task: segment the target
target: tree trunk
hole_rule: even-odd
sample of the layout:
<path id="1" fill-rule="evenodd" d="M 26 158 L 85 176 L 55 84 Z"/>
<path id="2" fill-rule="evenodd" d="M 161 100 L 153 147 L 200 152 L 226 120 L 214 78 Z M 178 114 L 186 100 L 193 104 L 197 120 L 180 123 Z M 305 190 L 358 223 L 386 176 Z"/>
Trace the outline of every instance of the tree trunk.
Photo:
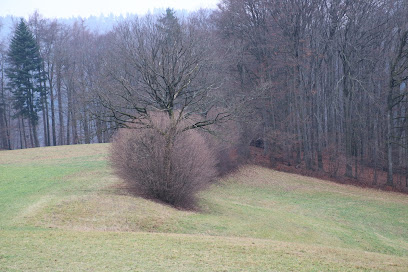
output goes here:
<path id="1" fill-rule="evenodd" d="M 166 188 L 165 192 L 171 190 L 170 185 L 171 187 L 172 171 L 172 165 L 171 160 L 174 143 L 175 135 L 176 131 L 176 127 L 175 127 L 171 124 L 169 129 L 166 135 L 165 134 L 165 139 L 166 143 L 164 152 L 163 163 L 165 179 Z M 167 198 L 168 194 L 169 193 L 165 193 L 164 197 Z M 169 200 L 171 199 L 166 199 Z"/>
<path id="2" fill-rule="evenodd" d="M 96 135 L 98 143 L 102 143 L 103 141 L 102 125 L 102 121 L 100 120 L 96 120 Z"/>
<path id="3" fill-rule="evenodd" d="M 37 128 L 36 124 L 34 124 L 32 125 L 33 135 L 35 146 L 35 147 L 39 147 L 40 146 L 38 137 Z"/>
<path id="4" fill-rule="evenodd" d="M 6 128 L 7 128 L 6 130 L 8 145 L 8 149 L 11 150 L 13 148 L 11 142 L 11 131 L 10 127 L 11 121 L 11 112 L 9 109 L 8 114 L 8 116 L 5 116 L 5 120 Z"/>
<path id="5" fill-rule="evenodd" d="M 87 113 L 85 108 L 84 113 L 84 130 L 85 144 L 90 144 L 91 140 L 89 128 L 88 114 Z"/>
<path id="6" fill-rule="evenodd" d="M 71 127 L 70 129 L 71 120 L 72 112 L 71 114 L 72 108 L 71 92 L 68 88 L 67 92 L 68 100 L 67 118 L 66 125 L 66 134 L 67 132 L 66 139 L 66 143 L 67 145 L 71 144 L 70 137 L 70 133 Z"/>
<path id="7" fill-rule="evenodd" d="M 34 147 L 38 147 L 40 146 L 38 136 L 37 129 L 37 125 L 35 121 L 31 121 L 31 123 L 29 120 L 29 126 L 32 132 L 32 141 L 34 141 Z"/>
<path id="8" fill-rule="evenodd" d="M 21 126 L 22 124 L 21 128 L 24 144 L 24 148 L 28 148 L 27 141 L 26 131 L 25 128 L 25 123 L 23 118 L 21 118 Z M 23 145 L 21 145 L 22 147 L 23 149 Z"/>
<path id="9" fill-rule="evenodd" d="M 42 108 L 43 125 L 44 141 L 44 146 L 49 146 L 49 140 L 47 136 L 47 125 L 46 118 L 45 101 L 45 96 L 42 94 L 41 100 Z"/>
<path id="10" fill-rule="evenodd" d="M 374 119 L 374 131 L 373 129 L 374 135 L 374 170 L 373 185 L 377 185 L 378 183 L 378 175 L 377 171 L 378 165 L 378 143 L 379 145 L 377 126 L 378 128 L 377 121 L 379 116 L 376 114 L 377 119 Z"/>
<path id="11" fill-rule="evenodd" d="M 72 132 L 73 144 L 78 144 L 79 142 L 78 131 L 77 124 L 76 113 L 75 106 L 73 103 L 71 111 L 71 116 L 72 122 L 71 120 Z"/>
<path id="12" fill-rule="evenodd" d="M 7 148 L 9 149 L 7 138 L 7 131 L 8 129 L 6 117 L 6 104 L 4 90 L 4 68 L 2 64 L 1 69 L 1 79 L 0 77 L 1 82 L 0 105 L 0 138 L 1 148 L 5 149 Z M 3 64 L 3 63 L 4 62 L 0 63 Z"/>
<path id="13" fill-rule="evenodd" d="M 44 99 L 45 105 L 45 110 L 46 114 L 45 112 L 46 119 L 47 135 L 47 143 L 49 147 L 51 145 L 50 130 L 49 113 L 48 101 L 46 95 Z"/>
<path id="14" fill-rule="evenodd" d="M 72 138 L 73 144 L 78 144 L 79 142 L 78 134 L 77 121 L 77 111 L 76 98 L 76 94 L 75 89 L 71 89 L 69 93 L 70 93 L 69 97 L 70 101 L 70 108 L 71 122 Z"/>
<path id="15" fill-rule="evenodd" d="M 394 186 L 393 179 L 393 156 L 392 135 L 392 107 L 390 107 L 392 102 L 392 96 L 390 95 L 388 99 L 389 100 L 387 112 L 387 163 L 388 167 L 387 178 L 387 183 L 385 183 L 389 186 Z"/>
<path id="16" fill-rule="evenodd" d="M 18 121 L 19 137 L 20 143 L 20 148 L 23 149 L 23 140 L 22 129 L 20 119 Z"/>
<path id="17" fill-rule="evenodd" d="M 59 139 L 58 143 L 59 145 L 63 145 L 65 143 L 64 138 L 65 133 L 64 130 L 64 121 L 62 103 L 63 105 L 62 99 L 61 80 L 62 75 L 61 74 L 61 65 L 58 64 L 57 67 L 57 80 L 56 84 L 57 88 L 58 111 L 59 119 Z"/>
<path id="18" fill-rule="evenodd" d="M 6 130 L 7 128 L 5 122 L 5 112 L 1 105 L 0 108 L 0 144 L 1 144 L 0 148 L 2 149 L 6 149 L 7 147 L 7 137 Z M 0 103 L 2 103 L 1 101 Z"/>
<path id="19" fill-rule="evenodd" d="M 52 83 L 52 79 L 51 78 L 49 83 L 50 85 L 50 98 L 51 116 L 52 136 L 52 143 L 55 147 L 57 145 L 56 130 L 55 114 L 54 97 L 53 87 Z"/>
<path id="20" fill-rule="evenodd" d="M 352 163 L 353 165 L 352 154 L 352 142 L 353 140 L 351 124 L 352 120 L 351 119 L 351 99 L 349 99 L 346 95 L 345 100 L 344 111 L 345 117 L 345 121 L 344 125 L 345 129 L 345 145 L 346 165 L 346 169 L 345 176 L 349 178 L 353 178 L 353 170 Z"/>

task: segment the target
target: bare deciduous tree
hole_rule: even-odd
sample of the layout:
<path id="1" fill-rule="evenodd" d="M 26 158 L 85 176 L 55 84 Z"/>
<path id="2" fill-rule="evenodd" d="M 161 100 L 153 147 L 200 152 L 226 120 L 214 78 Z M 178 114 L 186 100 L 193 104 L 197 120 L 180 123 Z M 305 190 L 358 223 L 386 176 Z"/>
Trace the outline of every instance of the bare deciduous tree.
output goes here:
<path id="1" fill-rule="evenodd" d="M 110 111 L 112 117 L 122 126 L 137 125 L 145 126 L 151 112 L 165 112 L 175 127 L 184 119 L 188 119 L 196 114 L 205 117 L 206 113 L 216 104 L 214 91 L 218 84 L 213 76 L 207 76 L 212 73 L 213 57 L 210 40 L 207 33 L 193 24 L 191 19 L 180 21 L 170 9 L 166 14 L 158 19 L 147 17 L 121 23 L 116 29 L 112 41 L 111 54 L 106 60 L 105 65 L 106 79 L 102 84 L 106 92 L 98 92 L 99 97 L 104 106 Z M 211 120 L 206 119 L 191 123 L 188 127 L 184 127 L 182 130 L 204 127 L 220 119 L 225 118 L 227 114 L 221 113 Z M 176 110 L 181 114 L 175 114 Z"/>

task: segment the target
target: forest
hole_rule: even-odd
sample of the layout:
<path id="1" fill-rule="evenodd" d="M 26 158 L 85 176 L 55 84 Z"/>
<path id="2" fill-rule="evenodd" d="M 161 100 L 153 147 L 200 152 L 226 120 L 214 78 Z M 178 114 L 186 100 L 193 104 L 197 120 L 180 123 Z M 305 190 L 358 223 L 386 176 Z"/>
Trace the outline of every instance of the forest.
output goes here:
<path id="1" fill-rule="evenodd" d="M 268 166 L 315 175 L 324 175 L 338 180 L 408 192 L 408 0 L 222 0 L 216 10 L 202 10 L 179 16 L 171 8 L 161 15 L 132 16 L 119 20 L 111 30 L 101 33 L 89 29 L 83 20 L 68 24 L 56 19 L 46 19 L 36 12 L 28 20 L 16 19 L 11 37 L 0 42 L 0 149 L 21 149 L 34 147 L 108 142 L 120 127 L 143 129 L 151 124 L 147 120 L 160 110 L 181 124 L 183 130 L 199 130 L 221 137 L 230 157 L 244 162 L 259 155 Z"/>

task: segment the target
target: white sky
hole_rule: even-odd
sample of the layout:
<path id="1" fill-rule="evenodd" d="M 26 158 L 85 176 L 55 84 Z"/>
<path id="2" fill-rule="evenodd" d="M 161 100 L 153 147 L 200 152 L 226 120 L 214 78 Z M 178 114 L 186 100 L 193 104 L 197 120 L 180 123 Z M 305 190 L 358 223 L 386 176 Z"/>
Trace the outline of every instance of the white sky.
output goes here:
<path id="1" fill-rule="evenodd" d="M 66 18 L 79 16 L 84 18 L 93 15 L 98 16 L 101 14 L 108 15 L 112 13 L 115 15 L 125 15 L 129 13 L 144 14 L 156 8 L 165 8 L 169 7 L 175 9 L 196 10 L 200 8 L 215 8 L 219 0 L 62 0 L 0 0 L 0 16 L 12 15 L 18 17 L 23 17 L 28 18 L 36 9 L 43 16 L 49 18 Z"/>

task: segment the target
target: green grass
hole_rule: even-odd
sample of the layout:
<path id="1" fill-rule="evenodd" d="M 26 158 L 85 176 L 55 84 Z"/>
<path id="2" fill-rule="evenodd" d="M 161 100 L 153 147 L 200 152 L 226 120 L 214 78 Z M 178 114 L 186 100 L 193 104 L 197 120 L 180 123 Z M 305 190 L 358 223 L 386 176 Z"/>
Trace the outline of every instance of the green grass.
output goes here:
<path id="1" fill-rule="evenodd" d="M 408 197 L 405 195 L 336 184 L 316 179 L 283 173 L 255 166 L 246 166 L 236 173 L 216 183 L 208 190 L 200 194 L 199 211 L 182 211 L 157 203 L 128 195 L 117 178 L 113 176 L 106 160 L 109 144 L 54 147 L 0 152 L 0 271 L 408 271 Z"/>

